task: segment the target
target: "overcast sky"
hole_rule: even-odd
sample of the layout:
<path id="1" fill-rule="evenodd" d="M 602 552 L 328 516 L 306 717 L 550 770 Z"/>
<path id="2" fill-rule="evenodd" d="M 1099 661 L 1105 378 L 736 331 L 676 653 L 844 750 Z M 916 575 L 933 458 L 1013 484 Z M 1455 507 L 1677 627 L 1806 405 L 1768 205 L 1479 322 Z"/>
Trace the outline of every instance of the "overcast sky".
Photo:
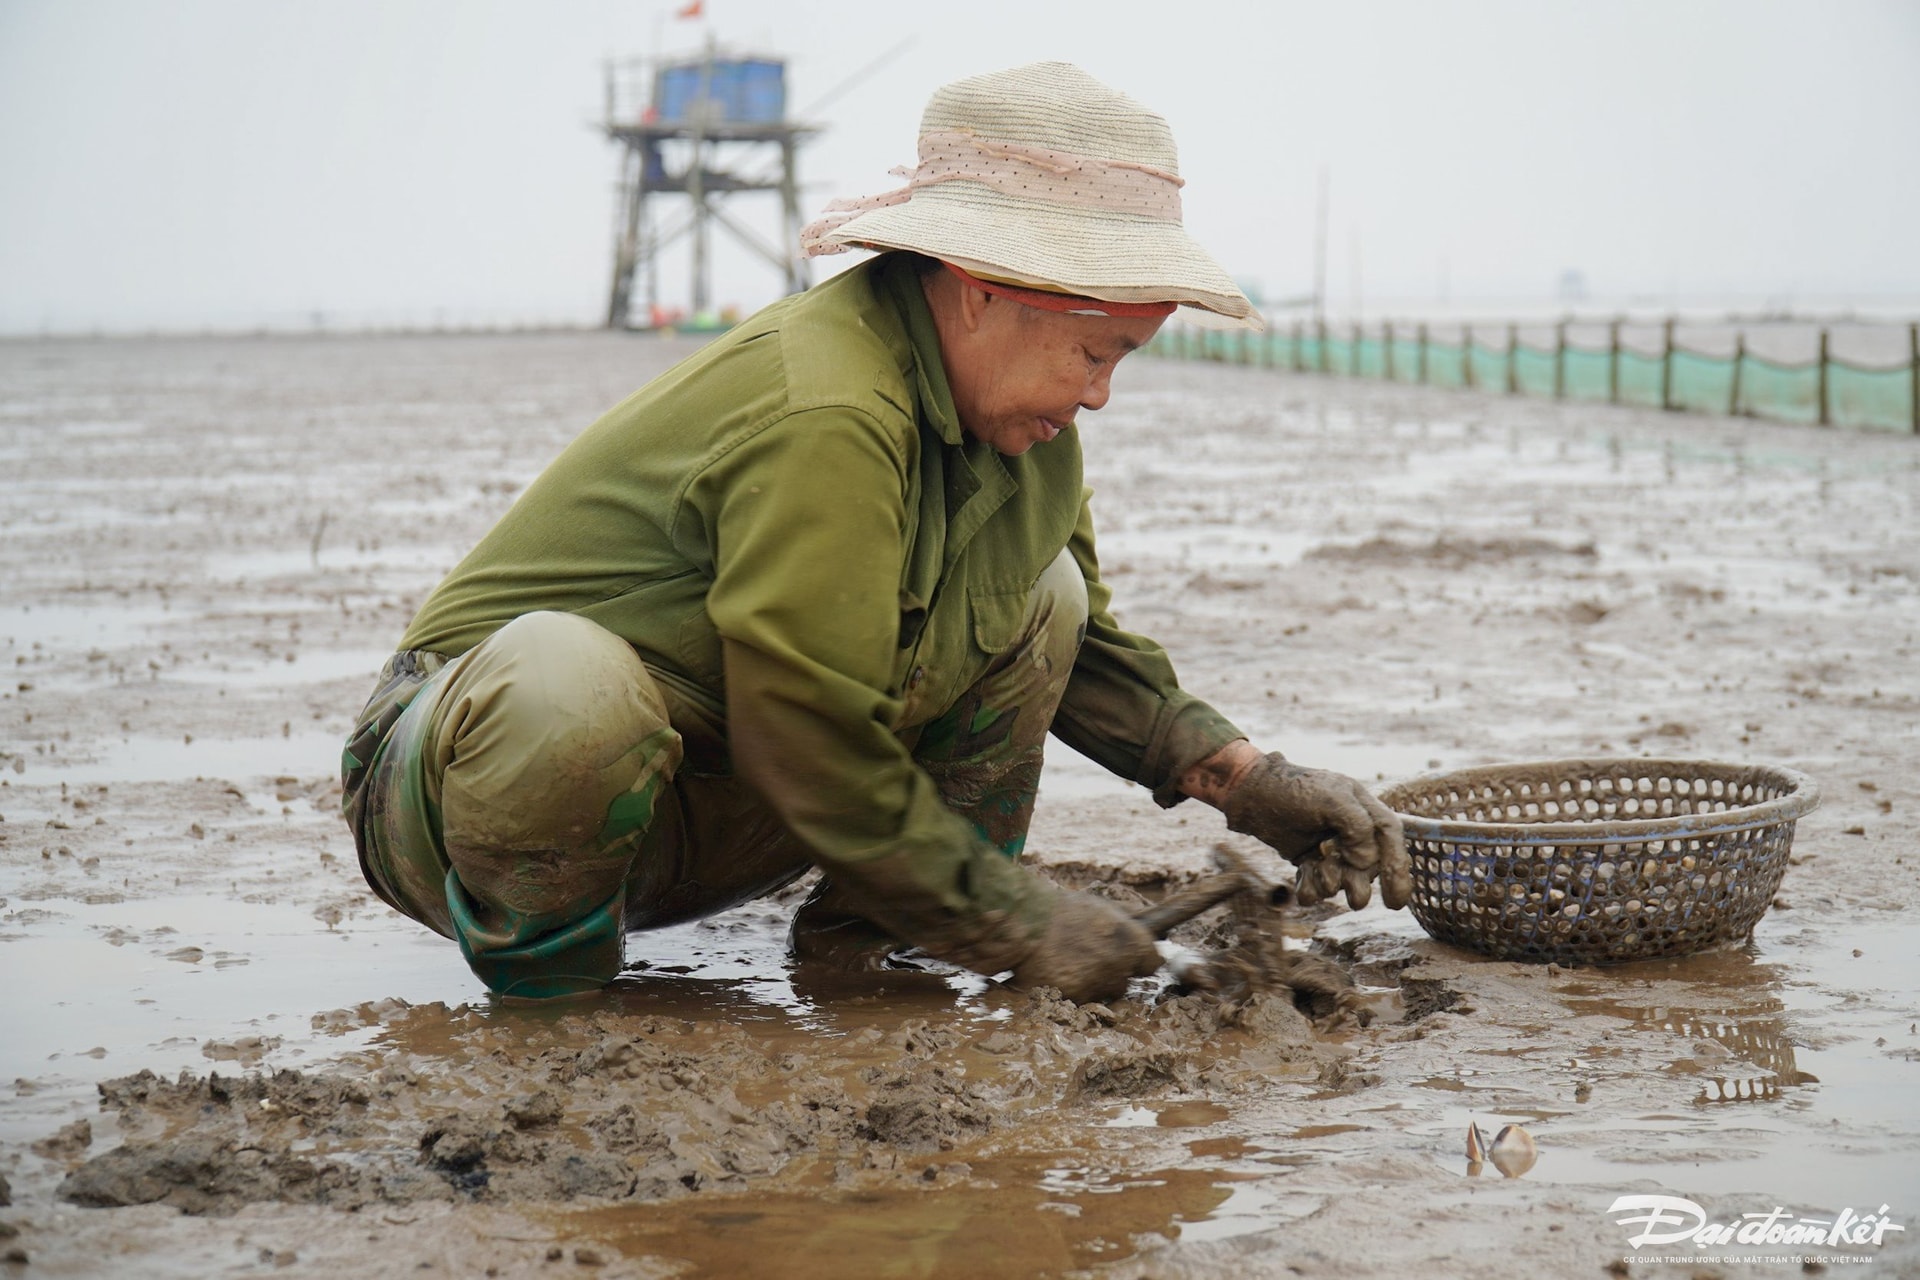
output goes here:
<path id="1" fill-rule="evenodd" d="M 707 0 L 705 20 L 680 21 L 658 0 L 487 3 L 483 0 L 0 0 L 0 332 L 279 327 L 368 324 L 595 321 L 605 309 L 617 151 L 598 132 L 603 58 L 691 48 L 710 28 L 725 43 L 790 58 L 790 102 L 803 108 L 906 39 L 907 49 L 817 114 L 828 131 L 802 154 L 807 208 L 894 185 L 886 170 L 909 161 L 926 93 L 944 80 L 1038 59 L 1070 59 L 1169 117 L 1181 147 L 1188 225 L 1237 277 L 1277 298 L 1311 289 L 1316 173 L 1331 172 L 1330 304 L 1398 307 L 1553 298 L 1563 270 L 1582 271 L 1596 299 L 1642 303 L 1729 298 L 1759 305 L 1920 297 L 1920 3 L 1910 0 L 1402 3 L 978 0 L 947 6 L 887 0 Z M 722 240 L 715 297 L 750 309 L 777 295 L 775 274 Z M 662 282 L 666 301 L 686 300 L 686 266 L 676 260 Z M 771 229 L 771 197 L 735 206 Z"/>

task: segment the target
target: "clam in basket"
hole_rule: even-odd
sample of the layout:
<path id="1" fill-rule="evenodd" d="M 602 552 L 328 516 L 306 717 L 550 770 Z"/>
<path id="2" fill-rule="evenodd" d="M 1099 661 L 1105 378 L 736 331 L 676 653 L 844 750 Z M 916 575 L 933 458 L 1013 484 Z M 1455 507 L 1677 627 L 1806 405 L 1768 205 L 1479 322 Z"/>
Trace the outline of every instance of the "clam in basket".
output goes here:
<path id="1" fill-rule="evenodd" d="M 1410 912 L 1433 938 L 1501 959 L 1591 964 L 1685 955 L 1746 939 L 1771 902 L 1784 874 L 1796 821 L 1819 803 L 1813 779 L 1785 768 L 1693 761 L 1620 758 L 1563 760 L 1479 767 L 1418 778 L 1386 788 L 1380 799 L 1402 817 L 1414 876 Z"/>

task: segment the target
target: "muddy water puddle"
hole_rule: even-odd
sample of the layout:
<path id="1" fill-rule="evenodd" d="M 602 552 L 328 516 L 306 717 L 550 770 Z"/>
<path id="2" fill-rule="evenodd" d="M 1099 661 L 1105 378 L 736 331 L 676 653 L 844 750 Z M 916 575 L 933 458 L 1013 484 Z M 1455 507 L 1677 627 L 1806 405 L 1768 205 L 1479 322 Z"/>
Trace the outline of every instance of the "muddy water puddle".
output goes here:
<path id="1" fill-rule="evenodd" d="M 768 1258 L 777 1252 L 779 1274 L 794 1280 L 838 1280 L 849 1275 L 964 1280 L 985 1276 L 1048 1276 L 1131 1258 L 1177 1240 L 1213 1240 L 1264 1230 L 1319 1205 L 1317 1199 L 1286 1213 L 1274 1195 L 1244 1184 L 1250 1175 L 1177 1167 L 1117 1174 L 1055 1156 L 1022 1155 L 972 1161 L 956 1176 L 931 1163 L 927 1190 L 823 1191 L 743 1195 L 646 1206 L 543 1215 L 559 1232 L 608 1244 L 630 1261 L 643 1258 L 688 1264 L 680 1276 L 716 1278 L 768 1274 Z"/>
<path id="2" fill-rule="evenodd" d="M 0 1023 L 11 1029 L 0 1041 L 0 1079 L 45 1080 L 49 1085 L 84 1083 L 149 1065 L 158 1071 L 205 1070 L 216 1055 L 206 1049 L 249 1036 L 260 1049 L 245 1065 L 291 1061 L 339 1049 L 338 1039 L 315 1034 L 313 1015 L 378 996 L 416 1002 L 463 999 L 472 993 L 464 974 L 448 967 L 441 942 L 406 922 L 359 921 L 349 930 L 330 930 L 307 908 L 205 896 L 152 897 L 126 902 L 29 901 L 14 895 L 0 911 L 0 937 L 11 973 L 34 975 L 31 983 L 0 983 Z"/>
<path id="3" fill-rule="evenodd" d="M 1526 1126 L 1539 1145 L 1539 1160 L 1524 1176 L 1539 1182 L 1623 1187 L 1650 1181 L 1678 1195 L 1768 1195 L 1805 1206 L 1872 1205 L 1920 1196 L 1920 1174 L 1909 1154 L 1920 1120 L 1912 1101 L 1920 1070 L 1920 946 L 1910 925 L 1866 921 L 1839 937 L 1795 933 L 1777 915 L 1764 921 L 1753 945 L 1684 959 L 1572 971 L 1553 986 L 1576 1030 L 1574 1041 L 1525 1047 L 1517 1054 L 1534 1065 L 1496 1070 L 1465 1067 L 1412 1084 L 1460 1099 L 1437 1112 L 1423 1108 L 1405 1129 L 1429 1141 L 1440 1166 L 1466 1172 L 1464 1134 L 1476 1121 L 1488 1135 L 1507 1122 Z M 1527 1071 L 1565 1080 L 1553 1106 L 1529 1105 Z"/>

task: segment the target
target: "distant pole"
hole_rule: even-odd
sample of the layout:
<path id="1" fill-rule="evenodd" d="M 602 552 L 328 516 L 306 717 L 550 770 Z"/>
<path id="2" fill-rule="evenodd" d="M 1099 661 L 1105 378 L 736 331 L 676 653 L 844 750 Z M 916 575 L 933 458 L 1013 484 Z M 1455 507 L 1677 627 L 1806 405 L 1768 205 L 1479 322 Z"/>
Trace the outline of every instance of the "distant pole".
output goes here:
<path id="1" fill-rule="evenodd" d="M 1477 380 L 1474 365 L 1474 351 L 1475 341 L 1472 327 L 1470 323 L 1462 325 L 1463 374 L 1464 385 L 1468 389 L 1475 389 Z"/>
<path id="2" fill-rule="evenodd" d="M 1556 327 L 1556 341 L 1554 387 L 1555 398 L 1564 399 L 1566 395 L 1566 368 L 1568 321 L 1563 318 Z"/>
<path id="3" fill-rule="evenodd" d="M 1328 166 L 1324 163 L 1319 167 L 1317 210 L 1315 241 L 1315 265 L 1313 303 L 1313 317 L 1317 324 L 1324 321 L 1328 203 L 1330 179 Z"/>
<path id="4" fill-rule="evenodd" d="M 1362 263 L 1361 238 L 1357 223 L 1350 225 L 1349 237 L 1350 281 L 1353 313 L 1357 321 L 1363 316 L 1362 297 Z"/>
<path id="5" fill-rule="evenodd" d="M 709 256 L 711 209 L 707 202 L 706 183 L 706 127 L 712 112 L 714 66 L 717 48 L 714 35 L 709 31 L 701 67 L 698 96 L 694 104 L 694 117 L 690 134 L 691 157 L 685 182 L 693 214 L 691 309 L 697 321 L 711 311 Z"/>
<path id="6" fill-rule="evenodd" d="M 1424 385 L 1428 380 L 1429 346 L 1427 323 L 1422 322 L 1417 329 L 1417 381 Z"/>
<path id="7" fill-rule="evenodd" d="M 1361 348 L 1363 339 L 1361 323 L 1356 320 L 1353 325 L 1350 353 L 1350 376 L 1359 377 L 1361 373 Z"/>
<path id="8" fill-rule="evenodd" d="M 1920 436 L 1920 322 L 1909 325 L 1910 351 L 1910 406 L 1913 432 Z"/>
<path id="9" fill-rule="evenodd" d="M 1732 360 L 1732 374 L 1728 412 L 1730 416 L 1739 416 L 1742 386 L 1743 367 L 1746 354 L 1744 329 L 1736 329 L 1735 345 Z"/>
<path id="10" fill-rule="evenodd" d="M 1290 369 L 1294 372 L 1300 372 L 1303 367 L 1303 321 L 1296 319 L 1292 328 L 1292 346 L 1290 362 Z"/>
<path id="11" fill-rule="evenodd" d="M 1831 426 L 1830 392 L 1829 386 L 1830 331 L 1824 327 L 1820 330 L 1817 371 L 1818 423 L 1822 426 Z"/>
<path id="12" fill-rule="evenodd" d="M 1665 410 L 1671 410 L 1675 408 L 1672 396 L 1673 370 L 1676 319 L 1670 315 L 1664 322 L 1663 328 L 1664 346 L 1661 385 L 1661 407 Z"/>
<path id="13" fill-rule="evenodd" d="M 1618 317 L 1609 324 L 1609 403 L 1618 404 L 1620 400 L 1621 329 L 1622 323 Z"/>
<path id="14" fill-rule="evenodd" d="M 1508 329 L 1507 392 L 1514 395 L 1518 390 L 1517 367 L 1517 359 L 1519 348 L 1519 332 L 1517 324 L 1509 324 Z"/>
<path id="15" fill-rule="evenodd" d="M 1318 321 L 1318 361 L 1319 371 L 1324 374 L 1330 373 L 1330 361 L 1327 324 L 1323 318 Z"/>
<path id="16" fill-rule="evenodd" d="M 1394 341 L 1395 336 L 1394 327 L 1392 320 L 1383 321 L 1384 367 L 1385 379 L 1391 382 L 1395 380 Z"/>

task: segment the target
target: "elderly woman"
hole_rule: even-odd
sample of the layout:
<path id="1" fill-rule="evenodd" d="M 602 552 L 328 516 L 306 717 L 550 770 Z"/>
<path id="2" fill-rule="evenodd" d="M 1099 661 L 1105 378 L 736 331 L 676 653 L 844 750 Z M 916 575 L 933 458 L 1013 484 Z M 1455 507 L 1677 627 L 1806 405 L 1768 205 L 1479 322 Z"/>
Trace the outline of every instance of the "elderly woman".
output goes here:
<path id="1" fill-rule="evenodd" d="M 1388 906 L 1405 902 L 1409 873 L 1396 819 L 1355 782 L 1260 753 L 1221 714 L 1181 689 L 1161 647 L 1118 626 L 1100 577 L 1081 459 L 1080 414 L 1106 404 L 1115 367 L 1182 305 L 1258 325 L 1250 304 L 1182 229 L 1176 151 L 1164 120 L 1070 66 L 1055 62 L 972 78 L 936 92 L 921 123 L 920 163 L 903 190 L 837 207 L 802 237 L 810 253 L 869 247 L 881 255 L 762 312 L 644 387 L 576 438 L 423 604 L 346 747 L 346 807 L 369 883 L 394 908 L 455 939 L 474 972 L 496 993 L 542 998 L 598 989 L 621 971 L 625 934 L 706 915 L 778 888 L 814 866 L 825 875 L 793 921 L 799 958 L 878 966 L 902 946 L 1083 999 L 1110 997 L 1160 964 L 1153 937 L 1105 899 L 1063 890 L 1020 864 L 1048 731 L 1169 805 L 1197 797 L 1298 863 L 1303 900 L 1342 892 L 1358 907 L 1378 877 Z"/>

